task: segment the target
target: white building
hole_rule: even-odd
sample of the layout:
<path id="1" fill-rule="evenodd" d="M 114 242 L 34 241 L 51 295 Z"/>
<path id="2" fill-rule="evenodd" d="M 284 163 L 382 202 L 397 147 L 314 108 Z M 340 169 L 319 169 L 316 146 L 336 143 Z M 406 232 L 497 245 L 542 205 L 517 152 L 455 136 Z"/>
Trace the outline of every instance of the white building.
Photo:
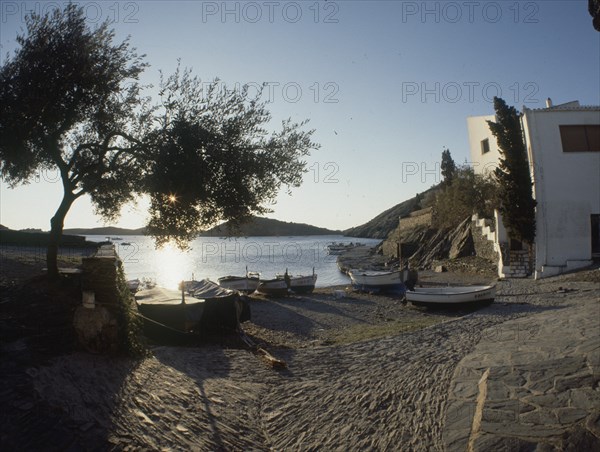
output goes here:
<path id="1" fill-rule="evenodd" d="M 576 101 L 554 106 L 548 98 L 547 108 L 533 109 L 523 108 L 522 124 L 532 178 L 534 196 L 537 202 L 536 213 L 536 232 L 534 264 L 535 277 L 540 278 L 554 275 L 591 264 L 593 258 L 600 258 L 600 106 L 582 106 Z M 467 121 L 471 156 L 476 174 L 493 170 L 501 155 L 494 137 L 491 133 L 486 120 L 496 121 L 493 116 L 468 117 Z M 527 251 L 518 251 L 518 244 L 510 244 L 500 220 L 497 215 L 495 234 L 495 245 L 501 256 L 499 271 L 500 276 L 521 276 L 523 261 L 529 259 Z M 509 255 L 510 265 L 505 264 Z"/>

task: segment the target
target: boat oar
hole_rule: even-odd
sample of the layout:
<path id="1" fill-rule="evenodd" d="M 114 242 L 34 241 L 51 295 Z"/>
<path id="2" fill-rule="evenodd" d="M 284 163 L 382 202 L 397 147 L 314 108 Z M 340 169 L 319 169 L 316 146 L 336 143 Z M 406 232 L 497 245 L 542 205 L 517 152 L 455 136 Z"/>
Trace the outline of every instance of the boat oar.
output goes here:
<path id="1" fill-rule="evenodd" d="M 259 355 L 263 359 L 274 369 L 286 369 L 288 364 L 284 361 L 274 357 L 268 351 L 261 347 L 257 344 L 240 328 L 238 328 L 238 334 L 241 339 L 255 354 Z"/>

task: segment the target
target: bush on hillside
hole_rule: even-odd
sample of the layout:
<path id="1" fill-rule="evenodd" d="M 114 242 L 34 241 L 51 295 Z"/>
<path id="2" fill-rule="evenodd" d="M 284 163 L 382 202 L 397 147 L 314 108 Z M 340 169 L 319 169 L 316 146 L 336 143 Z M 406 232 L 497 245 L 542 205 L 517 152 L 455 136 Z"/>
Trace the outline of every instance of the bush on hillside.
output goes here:
<path id="1" fill-rule="evenodd" d="M 490 178 L 474 173 L 473 169 L 464 165 L 456 169 L 451 184 L 436 192 L 431 202 L 433 209 L 433 225 L 438 228 L 452 228 L 457 226 L 466 218 L 476 213 L 483 217 L 489 218 L 493 217 L 493 206 L 497 191 L 497 184 Z"/>

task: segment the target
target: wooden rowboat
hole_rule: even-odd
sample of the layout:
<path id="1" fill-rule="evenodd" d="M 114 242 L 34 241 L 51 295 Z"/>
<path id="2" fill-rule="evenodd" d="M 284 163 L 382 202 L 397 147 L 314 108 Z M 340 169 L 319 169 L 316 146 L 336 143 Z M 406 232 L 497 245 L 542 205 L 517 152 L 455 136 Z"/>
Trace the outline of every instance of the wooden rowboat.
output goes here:
<path id="1" fill-rule="evenodd" d="M 286 273 L 288 275 L 287 277 L 289 285 L 289 289 L 293 292 L 297 294 L 304 294 L 313 292 L 316 284 L 317 279 L 317 275 L 313 269 L 312 275 L 289 275 L 287 272 L 287 268 L 285 274 L 277 274 L 276 277 L 278 279 L 286 280 Z"/>
<path id="2" fill-rule="evenodd" d="M 261 280 L 256 291 L 262 294 L 272 296 L 284 296 L 288 295 L 288 286 L 287 282 L 283 279 L 276 278 L 269 280 Z"/>
<path id="3" fill-rule="evenodd" d="M 406 289 L 403 276 L 403 271 L 399 270 L 395 271 L 372 271 L 350 270 L 348 273 L 351 279 L 354 288 L 362 291 L 373 292 L 390 292 L 403 293 Z"/>
<path id="4" fill-rule="evenodd" d="M 452 305 L 475 304 L 486 304 L 494 301 L 496 285 L 488 285 L 486 286 L 458 286 L 436 287 L 418 287 L 411 291 L 405 291 L 406 300 L 416 305 Z"/>
<path id="5" fill-rule="evenodd" d="M 249 273 L 245 276 L 227 276 L 218 278 L 218 284 L 222 287 L 232 290 L 237 290 L 246 294 L 250 294 L 254 292 L 259 286 L 260 278 L 258 274 L 253 273 Z"/>

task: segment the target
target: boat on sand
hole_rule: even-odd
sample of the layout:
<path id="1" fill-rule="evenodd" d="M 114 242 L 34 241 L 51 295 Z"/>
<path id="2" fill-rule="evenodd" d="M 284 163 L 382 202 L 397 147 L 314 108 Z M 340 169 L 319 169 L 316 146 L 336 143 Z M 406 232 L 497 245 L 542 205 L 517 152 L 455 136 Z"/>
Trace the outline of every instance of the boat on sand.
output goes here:
<path id="1" fill-rule="evenodd" d="M 170 341 L 183 338 L 190 334 L 199 334 L 227 330 L 236 330 L 240 323 L 250 319 L 250 309 L 246 299 L 237 292 L 225 289 L 208 280 L 200 281 L 185 281 L 181 291 L 175 291 L 157 287 L 139 291 L 134 295 L 138 309 L 144 321 L 144 331 L 148 337 L 161 341 Z"/>
<path id="2" fill-rule="evenodd" d="M 454 305 L 458 306 L 463 305 L 484 305 L 493 302 L 495 297 L 496 285 L 479 285 L 477 286 L 458 286 L 436 287 L 417 287 L 412 290 L 408 290 L 405 294 L 406 300 L 416 305 L 435 306 Z"/>
<path id="3" fill-rule="evenodd" d="M 403 294 L 409 285 L 411 288 L 416 281 L 417 275 L 415 271 L 406 268 L 401 270 L 385 271 L 374 271 L 350 270 L 348 273 L 351 279 L 353 287 L 358 290 L 369 292 L 383 292 Z"/>
<path id="4" fill-rule="evenodd" d="M 291 291 L 297 294 L 304 294 L 313 292 L 316 284 L 317 278 L 317 274 L 315 274 L 313 267 L 313 271 L 312 275 L 289 275 L 286 270 L 285 274 L 277 274 L 276 278 L 286 280 L 286 274 L 288 275 L 289 284 L 288 286 Z"/>
<path id="5" fill-rule="evenodd" d="M 251 272 L 247 272 L 245 276 L 232 276 L 230 275 L 218 278 L 218 284 L 222 287 L 232 290 L 237 290 L 246 294 L 250 294 L 254 292 L 258 287 L 260 282 L 260 277 L 258 273 Z"/>
<path id="6" fill-rule="evenodd" d="M 265 280 L 261 280 L 257 288 L 257 292 L 269 296 L 284 296 L 288 295 L 288 284 L 285 279 L 281 278 L 274 278 L 276 279 Z"/>

